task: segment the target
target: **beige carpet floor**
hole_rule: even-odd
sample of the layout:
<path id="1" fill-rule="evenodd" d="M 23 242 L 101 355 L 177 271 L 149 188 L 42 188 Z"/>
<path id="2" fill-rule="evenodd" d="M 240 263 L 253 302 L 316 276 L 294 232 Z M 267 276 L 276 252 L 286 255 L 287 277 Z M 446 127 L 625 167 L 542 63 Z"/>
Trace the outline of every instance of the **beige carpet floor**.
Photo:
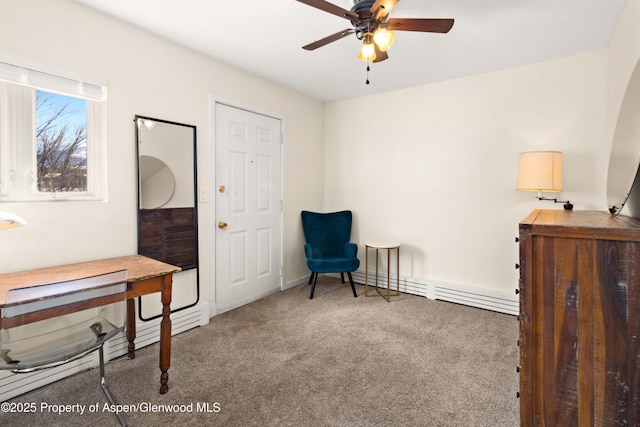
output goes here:
<path id="1" fill-rule="evenodd" d="M 107 379 L 116 402 L 129 410 L 124 416 L 130 426 L 460 426 L 514 427 L 519 424 L 517 391 L 518 323 L 514 316 L 403 294 L 388 303 L 380 298 L 364 298 L 364 286 L 356 286 L 359 298 L 352 297 L 350 287 L 335 279 L 320 276 L 313 301 L 308 299 L 309 286 L 305 284 L 215 316 L 210 324 L 173 337 L 169 394 L 159 395 L 158 344 L 138 350 L 134 361 L 124 357 L 107 363 Z M 116 418 L 104 408 L 105 400 L 99 387 L 97 369 L 81 373 L 15 399 L 10 402 L 35 405 L 35 413 L 0 413 L 0 426 L 116 426 Z M 85 407 L 85 414 L 49 412 L 54 405 L 77 405 L 74 409 Z"/>

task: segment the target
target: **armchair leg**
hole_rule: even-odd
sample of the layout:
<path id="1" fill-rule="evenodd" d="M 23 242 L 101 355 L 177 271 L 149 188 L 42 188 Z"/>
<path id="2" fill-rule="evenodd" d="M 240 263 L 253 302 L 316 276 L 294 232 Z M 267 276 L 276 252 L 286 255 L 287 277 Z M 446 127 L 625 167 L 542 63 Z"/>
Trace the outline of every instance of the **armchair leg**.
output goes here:
<path id="1" fill-rule="evenodd" d="M 342 272 L 340 274 L 341 276 L 341 280 L 342 284 L 345 284 L 344 273 Z"/>
<path id="2" fill-rule="evenodd" d="M 310 276 L 308 284 L 311 285 L 314 280 L 314 276 L 318 275 L 316 274 L 318 273 L 312 272 Z"/>
<path id="3" fill-rule="evenodd" d="M 353 280 L 351 272 L 347 272 L 349 280 L 354 296 L 355 297 L 357 297 L 357 295 Z"/>
<path id="4" fill-rule="evenodd" d="M 313 299 L 314 292 L 316 284 L 318 273 L 314 273 L 316 272 L 312 273 L 312 286 L 309 299 Z"/>

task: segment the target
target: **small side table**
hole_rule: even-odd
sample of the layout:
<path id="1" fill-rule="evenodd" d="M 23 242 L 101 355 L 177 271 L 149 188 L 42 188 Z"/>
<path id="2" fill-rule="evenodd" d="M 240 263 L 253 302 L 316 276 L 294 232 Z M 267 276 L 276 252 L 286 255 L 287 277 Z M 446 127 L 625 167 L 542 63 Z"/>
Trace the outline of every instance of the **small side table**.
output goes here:
<path id="1" fill-rule="evenodd" d="M 390 302 L 390 296 L 399 296 L 399 253 L 400 243 L 365 242 L 366 259 L 365 266 L 365 297 L 374 297 L 381 296 L 388 302 Z M 387 250 L 387 284 L 386 295 L 381 292 L 378 286 L 379 275 L 378 256 L 380 250 Z M 374 248 L 375 252 L 376 273 L 375 274 L 375 289 L 377 293 L 368 294 L 368 279 L 369 271 L 368 267 L 369 261 L 369 250 Z M 391 250 L 396 250 L 396 289 L 394 294 L 390 293 L 391 287 L 390 277 L 391 269 Z"/>

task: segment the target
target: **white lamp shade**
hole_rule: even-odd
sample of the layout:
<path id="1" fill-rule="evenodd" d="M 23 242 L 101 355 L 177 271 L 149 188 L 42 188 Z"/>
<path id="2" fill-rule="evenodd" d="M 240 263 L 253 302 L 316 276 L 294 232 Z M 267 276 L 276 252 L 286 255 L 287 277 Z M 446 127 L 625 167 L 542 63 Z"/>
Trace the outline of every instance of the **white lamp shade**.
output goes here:
<path id="1" fill-rule="evenodd" d="M 517 183 L 516 187 L 517 191 L 532 192 L 562 192 L 562 153 L 555 151 L 539 151 L 537 152 L 525 152 L 520 154 L 519 161 Z"/>
<path id="2" fill-rule="evenodd" d="M 24 219 L 14 214 L 6 212 L 0 211 L 0 231 L 11 228 L 17 227 L 21 225 L 25 225 L 28 223 Z"/>

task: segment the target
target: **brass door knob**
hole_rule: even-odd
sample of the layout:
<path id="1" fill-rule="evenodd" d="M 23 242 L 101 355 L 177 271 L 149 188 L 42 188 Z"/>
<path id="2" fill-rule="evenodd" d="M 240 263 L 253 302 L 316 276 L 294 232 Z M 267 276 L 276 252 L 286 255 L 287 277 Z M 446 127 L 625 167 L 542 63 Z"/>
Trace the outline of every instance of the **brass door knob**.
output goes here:
<path id="1" fill-rule="evenodd" d="M 227 228 L 228 224 L 222 221 L 221 220 L 218 224 L 218 226 L 220 229 L 224 229 Z"/>

